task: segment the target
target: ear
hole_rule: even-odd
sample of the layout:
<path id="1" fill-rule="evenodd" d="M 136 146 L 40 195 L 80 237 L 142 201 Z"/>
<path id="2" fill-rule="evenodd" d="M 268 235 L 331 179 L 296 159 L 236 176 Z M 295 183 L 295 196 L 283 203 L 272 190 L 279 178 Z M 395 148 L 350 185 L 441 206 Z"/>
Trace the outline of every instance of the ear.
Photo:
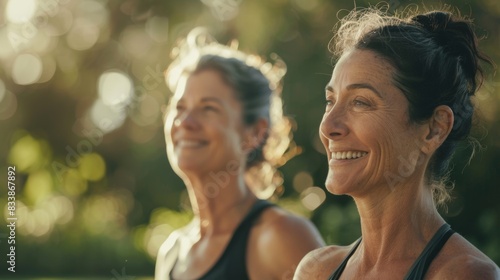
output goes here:
<path id="1" fill-rule="evenodd" d="M 252 151 L 253 150 L 259 146 L 264 141 L 269 128 L 269 121 L 265 119 L 261 118 L 259 118 L 256 123 L 253 124 L 249 126 L 246 130 L 246 137 L 244 145 L 244 149 L 248 152 Z"/>
<path id="2" fill-rule="evenodd" d="M 422 152 L 429 155 L 433 154 L 441 145 L 445 141 L 452 129 L 454 121 L 454 117 L 452 109 L 448 106 L 444 105 L 439 105 L 441 106 L 436 107 L 433 114 L 429 120 L 426 126 L 425 133 L 423 141 Z"/>

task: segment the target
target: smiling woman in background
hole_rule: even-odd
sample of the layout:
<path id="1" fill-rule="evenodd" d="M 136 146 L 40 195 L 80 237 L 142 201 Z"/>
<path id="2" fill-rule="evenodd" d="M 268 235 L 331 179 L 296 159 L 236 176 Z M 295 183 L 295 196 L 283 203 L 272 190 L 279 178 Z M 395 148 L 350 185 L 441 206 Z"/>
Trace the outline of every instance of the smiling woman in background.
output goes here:
<path id="1" fill-rule="evenodd" d="M 314 226 L 306 219 L 297 217 L 256 196 L 271 189 L 271 194 L 277 181 L 275 163 L 281 161 L 290 144 L 290 125 L 282 115 L 279 83 L 285 72 L 283 63 L 278 62 L 274 65 L 262 62 L 259 57 L 248 55 L 234 49 L 212 42 L 202 29 L 194 29 L 175 51 L 176 57 L 167 71 L 167 81 L 174 94 L 168 106 L 165 124 L 165 134 L 168 158 L 172 167 L 185 183 L 195 217 L 187 226 L 172 233 L 160 249 L 157 258 L 155 279 L 277 279 L 290 278 L 299 262 L 306 253 L 323 245 L 323 241 Z"/>
<path id="2" fill-rule="evenodd" d="M 328 155 L 329 171 L 325 185 L 332 194 L 352 196 L 360 213 L 362 237 L 348 247 L 331 246 L 313 251 L 304 258 L 297 271 L 295 279 L 500 279 L 500 271 L 497 265 L 460 235 L 454 232 L 437 211 L 436 204 L 443 203 L 449 195 L 445 186 L 450 159 L 459 141 L 469 137 L 474 109 L 472 100 L 483 79 L 480 61 L 491 62 L 478 49 L 478 44 L 470 21 L 443 11 L 435 11 L 403 18 L 388 16 L 376 8 L 362 11 L 354 11 L 342 21 L 335 38 L 336 54 L 340 57 L 333 71 L 332 77 L 326 88 L 326 108 L 320 127 L 320 136 Z"/>

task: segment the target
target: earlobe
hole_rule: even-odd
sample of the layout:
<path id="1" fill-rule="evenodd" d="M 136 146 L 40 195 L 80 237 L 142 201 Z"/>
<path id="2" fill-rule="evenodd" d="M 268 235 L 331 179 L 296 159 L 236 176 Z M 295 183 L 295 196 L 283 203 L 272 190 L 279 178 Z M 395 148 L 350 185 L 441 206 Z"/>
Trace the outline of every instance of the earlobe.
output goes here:
<path id="1" fill-rule="evenodd" d="M 454 117 L 452 109 L 448 106 L 444 105 L 439 105 L 441 106 L 436 107 L 433 114 L 429 120 L 427 134 L 425 138 L 423 147 L 421 148 L 423 153 L 430 154 L 437 150 L 441 144 L 445 141 L 452 129 L 454 121 Z"/>

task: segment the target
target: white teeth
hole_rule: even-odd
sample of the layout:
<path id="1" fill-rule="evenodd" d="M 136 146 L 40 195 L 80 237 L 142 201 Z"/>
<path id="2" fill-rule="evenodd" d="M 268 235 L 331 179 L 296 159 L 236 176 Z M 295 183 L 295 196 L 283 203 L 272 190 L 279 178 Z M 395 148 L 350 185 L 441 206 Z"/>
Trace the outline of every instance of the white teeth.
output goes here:
<path id="1" fill-rule="evenodd" d="M 348 151 L 345 151 L 341 152 L 332 152 L 331 155 L 332 159 L 340 160 L 341 159 L 354 159 L 362 157 L 366 155 L 368 153 L 366 152 Z"/>
<path id="2" fill-rule="evenodd" d="M 177 142 L 178 147 L 189 148 L 195 148 L 200 147 L 204 145 L 204 142 L 200 141 L 188 140 L 181 140 Z"/>

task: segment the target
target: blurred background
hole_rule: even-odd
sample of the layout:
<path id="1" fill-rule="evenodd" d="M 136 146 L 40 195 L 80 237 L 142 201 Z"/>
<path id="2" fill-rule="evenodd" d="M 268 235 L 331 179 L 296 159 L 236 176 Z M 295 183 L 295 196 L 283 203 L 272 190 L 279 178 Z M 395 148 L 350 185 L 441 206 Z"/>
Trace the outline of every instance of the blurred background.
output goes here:
<path id="1" fill-rule="evenodd" d="M 206 26 L 222 44 L 237 38 L 241 50 L 268 56 L 275 52 L 287 63 L 288 71 L 284 79 L 284 111 L 296 122 L 295 141 L 302 149 L 302 153 L 289 161 L 280 169 L 285 179 L 278 203 L 289 210 L 312 219 L 328 244 L 349 244 L 360 236 L 359 217 L 351 198 L 326 193 L 323 185 L 327 170 L 326 157 L 318 137 L 318 128 L 324 109 L 324 89 L 332 70 L 332 60 L 327 48 L 335 22 L 355 6 L 353 0 L 125 0 L 0 0 L 0 202 L 4 222 L 7 217 L 7 166 L 16 166 L 16 274 L 7 271 L 8 229 L 5 225 L 0 228 L 0 278 L 27 277 L 103 277 L 107 279 L 130 279 L 141 276 L 152 277 L 157 249 L 171 231 L 187 223 L 192 216 L 183 184 L 170 168 L 166 156 L 160 108 L 166 103 L 169 93 L 164 83 L 163 72 L 169 63 L 169 53 L 176 40 L 197 26 Z M 474 134 L 483 147 L 469 163 L 471 148 L 464 144 L 455 155 L 451 177 L 455 182 L 454 199 L 442 213 L 451 226 L 500 265 L 500 157 L 500 79 L 490 71 L 477 98 L 479 111 L 478 126 Z M 474 18 L 478 34 L 484 37 L 480 45 L 498 64 L 500 56 L 500 2 L 496 0 L 448 1 L 463 13 Z M 400 10 L 409 5 L 414 7 L 440 8 L 443 2 L 394 0 L 389 2 L 391 10 Z M 357 0 L 358 8 L 377 3 Z"/>

